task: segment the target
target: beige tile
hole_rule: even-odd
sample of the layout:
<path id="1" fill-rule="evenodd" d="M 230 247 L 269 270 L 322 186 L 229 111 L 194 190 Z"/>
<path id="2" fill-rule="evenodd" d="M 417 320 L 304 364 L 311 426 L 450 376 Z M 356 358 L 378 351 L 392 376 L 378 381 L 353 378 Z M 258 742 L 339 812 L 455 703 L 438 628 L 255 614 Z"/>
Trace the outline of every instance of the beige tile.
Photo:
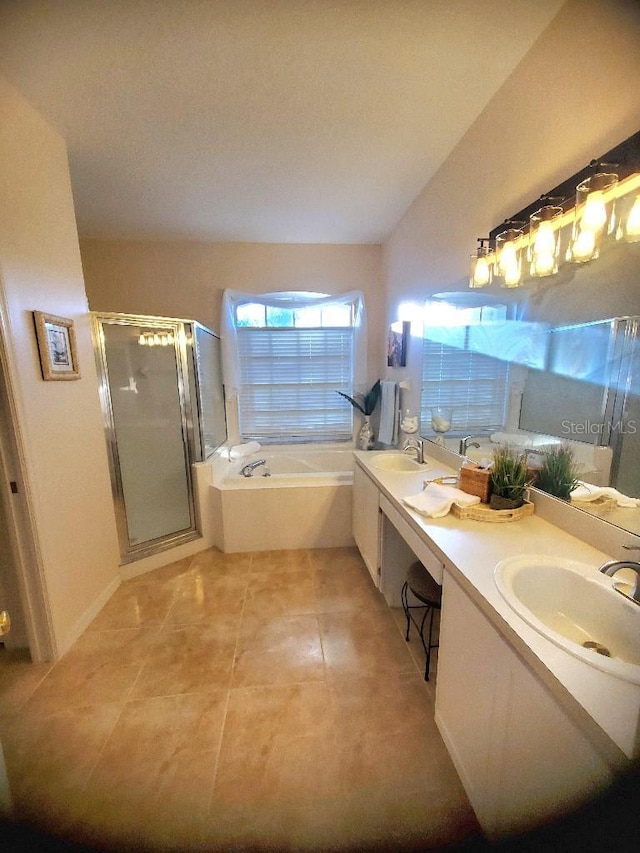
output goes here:
<path id="1" fill-rule="evenodd" d="M 315 574 L 311 569 L 298 571 L 290 571 L 249 574 L 243 613 L 243 619 L 254 617 L 273 618 L 286 616 L 316 613 L 318 608 L 315 583 Z"/>
<path id="2" fill-rule="evenodd" d="M 271 684 L 289 684 L 305 681 L 316 681 L 324 678 L 324 661 L 317 617 L 312 614 L 279 618 L 243 618 L 234 665 L 232 685 L 238 687 Z"/>
<path id="3" fill-rule="evenodd" d="M 5 714 L 13 714 L 20 710 L 44 678 L 52 668 L 53 664 L 48 662 L 36 664 L 32 663 L 31 658 L 28 651 L 20 649 L 12 650 L 0 646 L 0 717 Z"/>
<path id="4" fill-rule="evenodd" d="M 334 549 L 225 555 L 213 549 L 126 583 L 60 663 L 35 667 L 23 658 L 0 657 L 0 731 L 22 813 L 83 842 L 125 850 L 307 850 L 422 849 L 474 837 L 478 827 L 433 719 L 433 682 L 423 682 L 423 652 L 414 628 L 410 644 L 404 643 L 402 611 L 391 611 L 374 587 L 356 549 Z"/>
<path id="5" fill-rule="evenodd" d="M 368 573 L 364 575 L 359 566 L 339 565 L 334 567 L 317 569 L 315 573 L 315 586 L 318 612 L 343 612 L 360 613 L 371 610 L 378 610 L 385 611 L 387 606 L 383 596 L 374 586 Z"/>
<path id="6" fill-rule="evenodd" d="M 88 661 L 95 665 L 99 663 L 116 665 L 133 664 L 142 664 L 148 655 L 161 630 L 159 624 L 138 628 L 107 630 L 100 631 L 96 630 L 86 631 L 76 642 L 64 658 L 65 663 Z"/>
<path id="7" fill-rule="evenodd" d="M 183 843 L 198 837 L 209 811 L 217 759 L 226 710 L 228 691 L 222 691 L 147 699 L 126 704 L 85 790 L 83 824 L 91 826 L 91 836 L 119 840 L 136 837 L 158 846 Z"/>
<path id="8" fill-rule="evenodd" d="M 247 574 L 220 576 L 196 572 L 185 578 L 175 597 L 167 616 L 166 625 L 170 626 L 209 623 L 222 619 L 226 620 L 232 617 L 239 619 L 242 609 L 249 576 Z"/>
<path id="9" fill-rule="evenodd" d="M 121 628 L 133 628 L 153 624 L 162 624 L 172 604 L 177 586 L 160 584 L 148 578 L 144 581 L 128 581 L 122 584 L 92 622 L 89 630 L 105 630 Z"/>
<path id="10" fill-rule="evenodd" d="M 415 665 L 391 615 L 386 611 L 375 610 L 364 613 L 338 612 L 320 614 L 319 618 L 324 656 L 328 674 L 339 676 L 348 674 L 359 675 L 387 672 L 413 671 Z"/>
<path id="11" fill-rule="evenodd" d="M 175 627 L 163 630 L 152 647 L 133 690 L 131 698 L 146 698 L 196 692 L 205 692 L 228 687 L 235 652 L 237 619 L 219 617 L 209 624 Z"/>
<path id="12" fill-rule="evenodd" d="M 189 574 L 194 557 L 190 556 L 171 563 L 167 565 L 139 575 L 126 581 L 124 585 L 128 586 L 131 585 L 152 583 L 157 589 L 171 590 L 176 589 L 180 584 L 183 578 Z"/>
<path id="13" fill-rule="evenodd" d="M 253 552 L 251 556 L 251 573 L 270 572 L 298 571 L 310 568 L 310 551 L 306 550 L 281 550 L 279 551 L 267 551 Z"/>
<path id="14" fill-rule="evenodd" d="M 453 835 L 464 838 L 475 826 L 462 789 L 432 721 L 433 708 L 417 673 L 387 679 L 349 679 L 329 685 L 325 683 L 231 691 L 212 808 L 217 837 L 230 846 L 270 844 L 277 849 L 325 849 L 350 846 L 358 850 L 375 843 L 400 849 L 405 842 L 428 839 L 443 842 Z M 430 798 L 432 790 L 440 810 L 436 832 L 430 822 Z M 442 806 L 446 802 L 450 803 L 453 827 L 447 827 Z M 428 751 L 434 736 L 439 743 L 432 756 Z"/>
<path id="15" fill-rule="evenodd" d="M 225 554 L 214 548 L 197 553 L 192 559 L 190 569 L 192 573 L 211 574 L 220 577 L 228 575 L 244 575 L 249 572 L 252 558 L 251 553 L 239 553 Z"/>
<path id="16" fill-rule="evenodd" d="M 231 690 L 213 800 L 220 805 L 237 804 L 247 801 L 255 804 L 310 796 L 317 790 L 318 768 L 314 764 L 325 751 L 326 742 L 332 731 L 331 690 L 324 682 L 304 683 Z"/>
<path id="17" fill-rule="evenodd" d="M 25 706 L 30 712 L 43 715 L 56 714 L 68 708 L 81 708 L 87 706 L 122 702 L 128 698 L 141 670 L 141 663 L 123 663 L 101 660 L 99 656 L 95 659 L 84 655 L 77 656 L 71 653 L 56 664 L 31 695 Z"/>
<path id="18" fill-rule="evenodd" d="M 327 569 L 341 571 L 345 571 L 354 570 L 360 573 L 368 574 L 367 570 L 357 549 L 345 547 L 343 548 L 313 549 L 309 551 L 309 558 L 312 569 Z"/>
<path id="19" fill-rule="evenodd" d="M 122 708 L 119 703 L 69 709 L 45 716 L 28 711 L 3 726 L 2 739 L 12 794 L 18 815 L 61 826 L 69 819 L 102 749 L 114 727 Z"/>

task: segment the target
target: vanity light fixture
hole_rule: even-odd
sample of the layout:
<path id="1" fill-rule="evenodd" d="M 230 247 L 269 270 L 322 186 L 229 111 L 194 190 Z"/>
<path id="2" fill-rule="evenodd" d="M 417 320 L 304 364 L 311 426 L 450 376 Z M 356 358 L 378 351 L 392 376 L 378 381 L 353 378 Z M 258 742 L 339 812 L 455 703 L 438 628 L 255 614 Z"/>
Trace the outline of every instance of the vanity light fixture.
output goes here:
<path id="1" fill-rule="evenodd" d="M 175 340 L 172 332 L 160 331 L 162 332 L 141 332 L 138 338 L 139 345 L 151 347 L 158 346 L 168 346 L 173 345 Z"/>
<path id="2" fill-rule="evenodd" d="M 634 195 L 630 194 L 627 199 L 627 209 L 624 215 L 620 215 L 616 235 L 617 239 L 629 242 L 636 242 L 640 241 L 640 194 Z M 638 180 L 640 183 L 640 175 L 638 175 Z"/>
<path id="3" fill-rule="evenodd" d="M 615 207 L 618 176 L 612 173 L 598 173 L 578 184 L 576 191 L 576 198 L 572 236 L 566 259 L 579 263 L 587 262 L 599 256 L 603 237 L 610 235 L 615 231 Z"/>
<path id="4" fill-rule="evenodd" d="M 471 260 L 469 284 L 470 288 L 482 288 L 491 284 L 493 275 L 494 255 L 490 247 L 483 245 L 489 242 L 489 238 L 478 238 L 479 245 L 475 253 L 471 256 Z"/>
<path id="5" fill-rule="evenodd" d="M 495 275 L 502 277 L 505 287 L 510 288 L 517 287 L 520 283 L 522 272 L 522 244 L 524 233 L 522 229 L 510 227 L 496 236 L 496 252 Z"/>
<path id="6" fill-rule="evenodd" d="M 472 258 L 469 288 L 481 288 L 491 285 L 494 274 L 504 287 L 511 288 L 521 286 L 523 278 L 535 279 L 555 275 L 563 262 L 582 264 L 598 258 L 606 242 L 614 239 L 630 243 L 640 243 L 640 131 L 561 183 L 489 232 L 489 237 L 479 239 L 480 246 Z M 527 270 L 520 254 L 526 250 Z"/>
<path id="7" fill-rule="evenodd" d="M 534 277 L 542 277 L 554 274 L 558 271 L 558 261 L 560 246 L 560 222 L 563 212 L 562 207 L 551 205 L 545 205 L 531 215 L 529 229 L 529 248 L 528 255 L 530 275 Z"/>

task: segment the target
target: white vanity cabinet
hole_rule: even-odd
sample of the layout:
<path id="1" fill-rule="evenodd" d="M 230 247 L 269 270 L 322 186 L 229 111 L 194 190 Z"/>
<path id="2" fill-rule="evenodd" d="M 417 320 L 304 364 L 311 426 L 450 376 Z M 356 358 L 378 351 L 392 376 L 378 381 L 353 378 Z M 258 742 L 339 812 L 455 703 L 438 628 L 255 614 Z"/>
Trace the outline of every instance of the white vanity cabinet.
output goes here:
<path id="1" fill-rule="evenodd" d="M 354 477 L 352 515 L 352 531 L 355 542 L 376 586 L 380 585 L 380 525 L 379 488 L 361 468 L 357 463 L 354 467 Z"/>
<path id="2" fill-rule="evenodd" d="M 575 807 L 612 781 L 612 772 L 607 762 L 564 708 L 507 642 L 452 576 L 445 572 L 436 694 L 436 721 L 482 827 L 489 836 L 524 830 Z"/>

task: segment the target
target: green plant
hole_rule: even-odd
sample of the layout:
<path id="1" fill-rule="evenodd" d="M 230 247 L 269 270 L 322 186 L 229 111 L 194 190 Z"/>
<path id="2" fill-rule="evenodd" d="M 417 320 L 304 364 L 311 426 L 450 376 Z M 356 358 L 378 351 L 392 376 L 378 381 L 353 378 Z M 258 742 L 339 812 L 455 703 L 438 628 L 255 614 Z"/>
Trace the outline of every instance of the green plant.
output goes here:
<path id="1" fill-rule="evenodd" d="M 361 394 L 351 397 L 342 391 L 337 391 L 338 394 L 348 400 L 354 408 L 358 409 L 363 414 L 367 416 L 371 415 L 375 409 L 381 394 L 381 386 L 379 378 L 366 394 Z"/>
<path id="2" fill-rule="evenodd" d="M 492 494 L 511 500 L 522 500 L 525 490 L 531 485 L 531 480 L 527 466 L 525 454 L 516 452 L 508 446 L 502 446 L 495 449 L 493 455 L 493 463 L 491 471 Z"/>
<path id="3" fill-rule="evenodd" d="M 540 489 L 554 496 L 568 500 L 571 492 L 579 484 L 578 473 L 578 467 L 575 461 L 573 450 L 566 444 L 551 447 L 545 452 L 536 485 Z"/>

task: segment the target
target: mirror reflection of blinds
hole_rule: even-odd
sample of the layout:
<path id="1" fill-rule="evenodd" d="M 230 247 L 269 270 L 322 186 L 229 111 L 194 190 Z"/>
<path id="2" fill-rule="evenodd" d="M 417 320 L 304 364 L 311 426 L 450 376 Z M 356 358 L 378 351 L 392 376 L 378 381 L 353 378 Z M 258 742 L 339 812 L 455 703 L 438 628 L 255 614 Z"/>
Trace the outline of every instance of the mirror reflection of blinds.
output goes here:
<path id="1" fill-rule="evenodd" d="M 503 428 L 506 414 L 509 368 L 508 362 L 470 351 L 425 339 L 423 343 L 423 359 L 421 405 L 421 420 L 424 434 L 430 429 L 432 407 L 443 406 L 452 408 L 453 414 L 451 435 L 464 434 L 475 432 L 492 432 Z"/>
<path id="2" fill-rule="evenodd" d="M 350 406 L 336 391 L 352 394 L 354 333 L 352 328 L 251 328 L 239 327 L 237 331 L 241 379 L 239 398 L 240 431 L 243 438 L 269 442 L 348 441 L 352 440 L 353 414 Z"/>

